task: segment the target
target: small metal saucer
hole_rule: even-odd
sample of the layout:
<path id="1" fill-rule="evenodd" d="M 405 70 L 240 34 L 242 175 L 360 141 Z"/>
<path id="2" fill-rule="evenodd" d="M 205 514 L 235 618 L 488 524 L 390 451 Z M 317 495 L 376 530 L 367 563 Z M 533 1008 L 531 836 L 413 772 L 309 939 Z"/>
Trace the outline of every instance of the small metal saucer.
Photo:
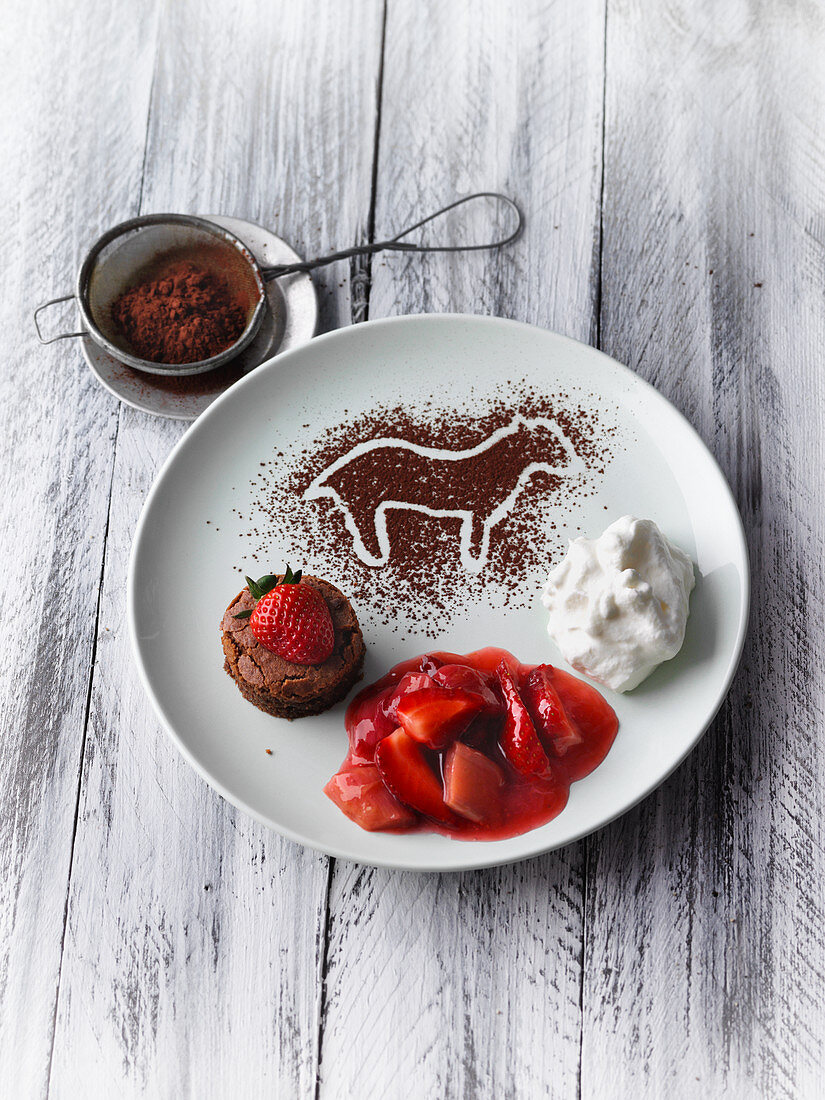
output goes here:
<path id="1" fill-rule="evenodd" d="M 258 332 L 249 344 L 232 360 L 206 373 L 180 377 L 170 377 L 138 371 L 112 356 L 86 334 L 81 340 L 83 355 L 92 371 L 104 387 L 126 404 L 154 415 L 186 421 L 195 420 L 215 398 L 259 364 L 281 352 L 307 342 L 315 333 L 318 309 L 314 284 L 307 273 L 301 272 L 270 281 L 266 286 L 267 308 Z M 266 229 L 243 219 L 211 215 L 202 215 L 239 238 L 262 266 L 300 262 L 301 258 L 281 239 Z"/>

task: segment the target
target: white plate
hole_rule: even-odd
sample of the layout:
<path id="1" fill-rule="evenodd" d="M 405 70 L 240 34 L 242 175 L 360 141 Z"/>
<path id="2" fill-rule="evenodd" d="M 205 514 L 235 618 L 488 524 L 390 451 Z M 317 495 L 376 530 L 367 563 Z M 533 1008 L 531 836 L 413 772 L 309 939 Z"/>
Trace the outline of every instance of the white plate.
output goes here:
<path id="1" fill-rule="evenodd" d="M 213 371 L 183 379 L 168 378 L 135 370 L 110 355 L 86 335 L 81 341 L 82 352 L 89 366 L 102 385 L 127 405 L 169 419 L 194 420 L 223 392 L 251 370 L 277 354 L 299 346 L 313 337 L 316 328 L 318 308 L 314 284 L 307 273 L 298 273 L 268 282 L 266 289 L 268 308 L 258 332 L 249 345 L 227 364 Z M 249 249 L 262 265 L 286 264 L 302 260 L 291 247 L 269 230 L 242 219 L 217 215 L 204 215 L 207 219 L 234 233 Z"/>
<path id="2" fill-rule="evenodd" d="M 135 536 L 129 574 L 129 621 L 138 667 L 156 710 L 183 755 L 221 795 L 282 834 L 330 854 L 374 865 L 441 870 L 477 867 L 515 861 L 571 842 L 623 813 L 661 783 L 697 743 L 728 690 L 744 642 L 749 596 L 748 560 L 740 519 L 724 477 L 694 430 L 662 396 L 630 371 L 590 347 L 533 327 L 502 319 L 447 315 L 407 317 L 371 322 L 327 334 L 256 369 L 214 403 L 174 448 L 147 500 Z M 464 653 L 488 644 L 511 649 L 522 661 L 564 663 L 547 637 L 539 597 L 546 569 L 563 552 L 563 535 L 599 535 L 608 522 L 627 512 L 654 519 L 696 562 L 697 581 L 684 649 L 637 690 L 625 696 L 604 692 L 620 718 L 620 731 L 607 759 L 592 775 L 572 786 L 568 806 L 555 820 L 532 832 L 497 842 L 463 842 L 433 834 L 397 835 L 364 832 L 325 798 L 321 788 L 345 756 L 344 707 L 291 723 L 267 716 L 246 702 L 224 671 L 218 624 L 224 609 L 241 585 L 240 570 L 257 575 L 278 570 L 284 561 L 326 577 L 352 595 L 347 578 L 378 575 L 334 542 L 309 556 L 302 529 L 263 514 L 262 478 L 278 485 L 329 430 L 381 406 L 404 405 L 414 420 L 434 404 L 460 421 L 478 417 L 493 401 L 531 388 L 589 408 L 612 435 L 604 472 L 589 474 L 585 492 L 533 494 L 529 517 L 546 536 L 546 563 L 519 580 L 514 570 L 515 607 L 502 598 L 501 578 L 490 565 L 473 580 L 453 551 L 448 521 L 431 519 L 434 555 L 458 598 L 459 611 L 392 605 L 363 589 L 354 599 L 369 650 L 364 682 L 371 681 L 400 659 L 437 648 Z M 336 523 L 334 505 L 329 500 L 306 502 L 320 525 Z M 262 539 L 267 557 L 251 557 Z"/>

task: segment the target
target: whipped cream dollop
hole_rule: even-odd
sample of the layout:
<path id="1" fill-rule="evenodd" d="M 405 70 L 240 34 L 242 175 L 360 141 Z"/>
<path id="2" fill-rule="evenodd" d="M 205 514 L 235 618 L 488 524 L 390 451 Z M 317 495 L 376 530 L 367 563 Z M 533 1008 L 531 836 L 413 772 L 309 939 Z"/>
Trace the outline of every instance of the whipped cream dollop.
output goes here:
<path id="1" fill-rule="evenodd" d="M 624 692 L 636 687 L 661 663 L 674 657 L 682 647 L 689 610 L 689 596 L 695 584 L 691 559 L 668 540 L 653 521 L 627 515 L 613 522 L 597 540 L 581 537 L 571 541 L 565 559 L 550 573 L 541 599 L 549 614 L 548 631 L 571 666 L 617 691 Z"/>

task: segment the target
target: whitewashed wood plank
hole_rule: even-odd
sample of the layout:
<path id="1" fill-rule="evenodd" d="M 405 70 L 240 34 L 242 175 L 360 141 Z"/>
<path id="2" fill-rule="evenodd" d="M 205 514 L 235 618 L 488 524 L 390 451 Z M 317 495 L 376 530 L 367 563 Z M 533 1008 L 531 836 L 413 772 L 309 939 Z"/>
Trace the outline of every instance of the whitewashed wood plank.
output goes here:
<path id="1" fill-rule="evenodd" d="M 123 598 L 130 540 L 141 502 L 169 445 L 169 429 L 141 414 L 124 410 L 119 435 L 98 651 L 77 838 L 52 1079 L 53 1096 L 100 1095 L 227 1096 L 236 1085 L 240 1095 L 309 1096 L 314 1085 L 317 1020 L 317 947 L 326 906 L 327 860 L 278 838 L 216 796 L 177 754 L 150 711 L 132 664 L 123 618 Z"/>
<path id="2" fill-rule="evenodd" d="M 184 428 L 124 410 L 120 421 L 101 613 L 101 634 L 84 768 L 52 1078 L 52 1095 L 183 1096 L 310 1096 L 315 1093 L 320 982 L 328 883 L 327 860 L 284 840 L 231 809 L 190 770 L 162 733 L 135 678 L 123 617 L 128 549 L 141 504 L 162 459 Z M 358 239 L 369 208 L 381 14 L 350 3 L 324 4 L 322 16 L 311 25 L 301 5 L 199 4 L 167 5 L 164 13 L 150 119 L 142 209 L 228 212 L 270 223 L 303 252 Z M 329 271 L 323 297 L 325 325 L 345 321 L 351 310 L 347 271 Z"/>
<path id="3" fill-rule="evenodd" d="M 3 266 L 0 323 L 4 336 L 4 366 L 0 376 L 0 444 L 4 474 L 0 505 L 0 595 L 5 643 L 0 660 L 0 719 L 3 765 L 0 769 L 0 1091 L 5 1096 L 45 1095 L 52 1041 L 79 776 L 113 456 L 117 404 L 93 382 L 74 343 L 60 342 L 44 348 L 35 339 L 30 313 L 38 302 L 72 290 L 80 258 L 104 226 L 136 213 L 154 49 L 154 4 L 119 24 L 130 5 L 114 1 L 92 21 L 75 3 L 50 3 L 47 16 L 60 33 L 45 33 L 43 14 L 26 2 L 4 4 L 0 30 L 0 197 Z M 71 311 L 43 316 L 52 332 L 77 327 Z"/>
<path id="4" fill-rule="evenodd" d="M 515 197 L 527 215 L 523 239 L 506 251 L 433 256 L 386 254 L 374 263 L 369 315 L 376 317 L 415 312 L 462 311 L 505 316 L 547 327 L 584 341 L 594 335 L 601 165 L 604 6 L 594 0 L 576 6 L 566 0 L 529 0 L 514 11 L 501 4 L 390 3 L 387 29 L 386 68 L 376 203 L 376 237 L 386 236 L 459 196 L 481 190 L 500 190 Z M 430 239 L 442 243 L 490 239 L 489 215 L 481 205 L 476 219 L 465 206 L 456 219 L 433 226 Z"/>
<path id="5" fill-rule="evenodd" d="M 659 5 L 618 0 L 609 4 L 608 24 L 602 339 L 605 350 L 637 369 L 685 411 L 720 460 L 742 508 L 751 550 L 754 598 L 750 636 L 734 688 L 711 732 L 677 774 L 637 811 L 593 839 L 589 863 L 581 1089 L 583 1097 L 816 1097 L 825 1094 L 825 905 L 823 707 L 823 379 L 820 354 L 825 338 L 822 292 L 825 155 L 825 18 L 817 6 L 686 3 Z"/>
<path id="6" fill-rule="evenodd" d="M 355 0 L 322 0 L 311 9 L 282 0 L 262 6 L 249 0 L 210 0 L 206 3 L 186 2 L 170 14 L 164 26 L 178 39 L 166 41 L 158 59 L 157 86 L 150 122 L 150 150 L 161 144 L 164 152 L 148 160 L 141 212 L 163 211 L 173 201 L 194 213 L 219 213 L 246 218 L 272 229 L 307 258 L 350 246 L 363 238 L 368 218 L 381 35 L 381 9 Z M 348 264 L 340 263 L 313 272 L 321 310 L 319 332 L 350 323 L 352 307 Z"/>
<path id="7" fill-rule="evenodd" d="M 528 3 L 515 15 L 504 4 L 490 2 L 440 5 L 391 2 L 388 6 L 375 235 L 382 236 L 462 193 L 493 187 L 515 194 L 529 215 L 526 236 L 505 255 L 387 257 L 373 262 L 369 316 L 427 311 L 491 312 L 533 321 L 586 340 L 593 328 L 596 293 L 592 267 L 599 223 L 603 34 L 604 14 L 601 3 Z M 579 844 L 529 863 L 482 873 L 443 876 L 394 873 L 335 863 L 333 880 L 321 1065 L 321 1096 L 568 1096 L 576 1094 L 579 1068 L 583 848 Z"/>

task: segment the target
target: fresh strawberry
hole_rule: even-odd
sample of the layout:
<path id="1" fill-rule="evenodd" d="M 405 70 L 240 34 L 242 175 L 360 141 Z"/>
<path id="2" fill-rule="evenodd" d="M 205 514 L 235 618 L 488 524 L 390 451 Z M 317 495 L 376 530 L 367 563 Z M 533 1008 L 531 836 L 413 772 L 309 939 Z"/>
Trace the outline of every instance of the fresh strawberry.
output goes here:
<path id="1" fill-rule="evenodd" d="M 493 822 L 499 818 L 501 810 L 501 788 L 504 783 L 504 776 L 500 768 L 486 756 L 460 741 L 455 741 L 446 752 L 444 767 L 444 803 L 461 816 L 477 823 L 484 821 Z"/>
<path id="2" fill-rule="evenodd" d="M 412 738 L 434 750 L 442 750 L 460 735 L 484 706 L 484 700 L 477 694 L 460 690 L 451 690 L 440 687 L 430 687 L 411 692 L 403 696 L 398 703 L 396 711 L 398 722 Z"/>
<path id="3" fill-rule="evenodd" d="M 250 618 L 249 626 L 259 643 L 287 661 L 302 665 L 319 665 L 329 658 L 334 648 L 334 627 L 328 606 L 319 592 L 307 584 L 301 584 L 301 570 L 293 574 L 288 564 L 283 577 L 269 575 L 257 581 L 246 578 L 249 591 L 257 602 L 253 610 L 239 613 L 235 618 Z"/>
<path id="4" fill-rule="evenodd" d="M 505 661 L 503 659 L 496 670 L 502 693 L 507 706 L 507 713 L 500 739 L 501 748 L 510 764 L 521 774 L 531 776 L 550 776 L 549 762 L 540 742 L 534 725 L 529 713 L 522 700 L 512 674 Z"/>
<path id="5" fill-rule="evenodd" d="M 491 686 L 488 677 L 478 670 L 465 665 L 457 664 L 444 664 L 432 674 L 433 681 L 451 689 L 460 689 L 478 694 L 482 697 L 488 709 L 493 712 L 501 712 L 503 708 L 500 700 Z"/>
<path id="6" fill-rule="evenodd" d="M 554 684 L 555 669 L 549 665 L 540 665 L 531 671 L 521 689 L 522 698 L 546 747 L 550 747 L 559 758 L 565 756 L 569 750 L 581 744 L 583 740 L 580 730 L 573 723 L 565 710 Z"/>
<path id="7" fill-rule="evenodd" d="M 455 824 L 455 815 L 444 803 L 441 783 L 428 762 L 423 748 L 400 727 L 388 737 L 381 740 L 376 749 L 376 763 L 383 779 L 390 791 L 404 804 L 435 820 L 445 824 Z"/>
<path id="8" fill-rule="evenodd" d="M 389 829 L 407 828 L 415 824 L 418 816 L 407 807 L 401 804 L 387 788 L 376 765 L 358 766 L 346 766 L 333 776 L 324 788 L 324 793 L 349 817 L 364 829 L 371 831 Z"/>

